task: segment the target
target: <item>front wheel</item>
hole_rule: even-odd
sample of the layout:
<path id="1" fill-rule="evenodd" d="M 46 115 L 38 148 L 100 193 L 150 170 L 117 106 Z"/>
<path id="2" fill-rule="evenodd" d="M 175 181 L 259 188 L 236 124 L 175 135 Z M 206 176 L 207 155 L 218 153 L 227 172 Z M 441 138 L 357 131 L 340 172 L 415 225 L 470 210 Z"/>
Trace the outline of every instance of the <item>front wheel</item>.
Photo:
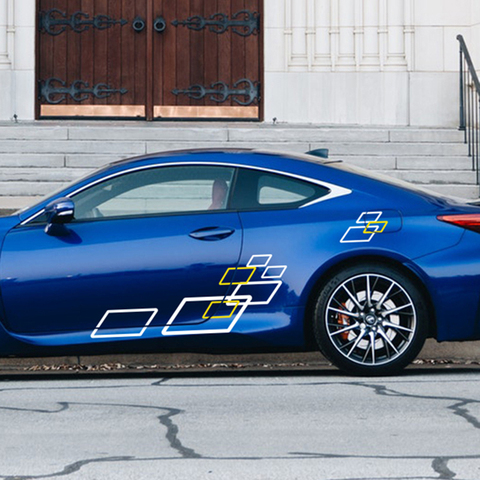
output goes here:
<path id="1" fill-rule="evenodd" d="M 346 268 L 332 277 L 320 292 L 315 309 L 314 328 L 315 336 L 321 351 L 338 367 L 348 373 L 358 375 L 389 375 L 397 373 L 412 361 L 419 353 L 425 341 L 428 327 L 428 315 L 423 297 L 414 283 L 400 271 L 380 264 L 364 264 Z"/>

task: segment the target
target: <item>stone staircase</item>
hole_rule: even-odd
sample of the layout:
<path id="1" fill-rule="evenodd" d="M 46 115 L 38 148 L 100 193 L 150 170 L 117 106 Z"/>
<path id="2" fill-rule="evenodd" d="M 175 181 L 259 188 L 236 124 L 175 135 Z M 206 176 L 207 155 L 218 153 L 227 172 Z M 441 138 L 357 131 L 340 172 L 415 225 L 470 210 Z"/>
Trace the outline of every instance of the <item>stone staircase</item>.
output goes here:
<path id="1" fill-rule="evenodd" d="M 346 162 L 419 184 L 441 193 L 467 198 L 478 198 L 478 188 L 462 133 L 453 129 L 370 127 L 354 127 L 240 123 L 201 123 L 89 122 L 46 122 L 0 124 L 0 209 L 14 209 L 24 206 L 99 167 L 109 162 L 136 155 L 184 148 L 237 147 L 269 149 L 284 151 L 303 152 L 318 148 L 329 148 L 331 159 L 341 159 Z"/>

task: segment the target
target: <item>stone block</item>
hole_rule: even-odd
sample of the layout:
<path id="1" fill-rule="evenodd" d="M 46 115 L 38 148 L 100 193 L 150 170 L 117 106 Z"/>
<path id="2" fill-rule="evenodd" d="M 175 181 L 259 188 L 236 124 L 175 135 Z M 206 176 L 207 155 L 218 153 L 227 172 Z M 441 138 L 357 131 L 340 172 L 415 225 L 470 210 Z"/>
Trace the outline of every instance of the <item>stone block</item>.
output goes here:
<path id="1" fill-rule="evenodd" d="M 0 140 L 50 140 L 54 141 L 59 140 L 68 140 L 68 128 L 61 126 L 39 126 L 25 125 L 21 123 L 17 124 L 12 123 L 8 125 L 0 125 Z"/>
<path id="2" fill-rule="evenodd" d="M 27 153 L 56 153 L 60 152 L 64 153 L 75 154 L 93 153 L 98 154 L 117 154 L 140 155 L 145 153 L 145 142 L 111 141 L 70 141 L 66 140 L 52 141 L 4 140 L 0 142 L 0 153 L 16 153 L 20 152 Z"/>
<path id="3" fill-rule="evenodd" d="M 52 181 L 69 182 L 79 178 L 91 172 L 91 169 L 71 168 L 57 168 L 19 167 L 5 167 L 0 170 L 0 182 L 19 181 L 27 181 L 48 182 Z"/>
<path id="4" fill-rule="evenodd" d="M 60 153 L 58 154 L 31 154 L 13 153 L 5 154 L 0 154 L 0 167 L 43 167 L 47 168 L 54 167 L 62 167 L 64 164 L 64 155 Z"/>
<path id="5" fill-rule="evenodd" d="M 334 156 L 347 155 L 359 155 L 366 156 L 370 155 L 385 156 L 417 156 L 421 155 L 438 156 L 455 156 L 466 155 L 467 152 L 465 144 L 450 144 L 428 143 L 371 143 L 352 142 L 348 143 L 332 143 L 330 146 L 330 154 Z M 312 143 L 312 148 L 325 148 L 325 144 Z"/>
<path id="6" fill-rule="evenodd" d="M 304 142 L 324 142 L 328 143 L 339 142 L 389 142 L 389 131 L 386 129 L 352 128 L 290 127 L 283 127 L 279 125 L 260 128 L 243 128 L 231 129 L 229 138 L 231 142 L 249 141 L 250 142 Z"/>
<path id="7" fill-rule="evenodd" d="M 454 171 L 428 170 L 411 170 L 413 171 L 398 170 L 390 171 L 381 171 L 379 172 L 399 179 L 418 184 L 428 184 L 429 186 L 438 185 L 454 184 L 469 185 L 474 185 L 476 182 L 476 172 L 462 170 Z"/>
<path id="8" fill-rule="evenodd" d="M 479 198 L 479 189 L 478 185 L 455 185 L 449 184 L 443 185 L 425 184 L 421 186 L 431 191 L 439 193 L 446 196 L 452 196 L 470 200 Z"/>
<path id="9" fill-rule="evenodd" d="M 211 142 L 227 141 L 228 137 L 228 130 L 224 127 L 210 127 L 206 126 L 198 128 L 172 126 L 157 122 L 134 127 L 121 127 L 109 129 L 107 133 L 104 127 L 69 127 L 69 138 L 72 140 L 106 140 L 111 141 L 115 140 L 124 141 L 128 140 L 139 141 L 158 141 L 177 142 L 190 141 Z"/>
<path id="10" fill-rule="evenodd" d="M 464 143 L 464 132 L 462 132 L 457 129 L 392 129 L 390 132 L 390 142 L 423 143 L 421 142 L 431 143 L 435 142 L 442 143 Z"/>
<path id="11" fill-rule="evenodd" d="M 396 158 L 396 168 L 400 170 L 471 170 L 472 164 L 471 158 L 467 156 L 400 156 Z"/>

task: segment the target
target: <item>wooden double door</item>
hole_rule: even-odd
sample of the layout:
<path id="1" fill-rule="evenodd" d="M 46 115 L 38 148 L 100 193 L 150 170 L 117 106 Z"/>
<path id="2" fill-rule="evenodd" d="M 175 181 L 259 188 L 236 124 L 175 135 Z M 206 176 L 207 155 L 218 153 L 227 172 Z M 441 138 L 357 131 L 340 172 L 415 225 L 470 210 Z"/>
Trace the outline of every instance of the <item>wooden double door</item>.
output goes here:
<path id="1" fill-rule="evenodd" d="M 173 119 L 261 119 L 262 30 L 261 26 L 262 0 L 37 0 L 38 16 L 37 53 L 37 118 L 63 117 Z"/>

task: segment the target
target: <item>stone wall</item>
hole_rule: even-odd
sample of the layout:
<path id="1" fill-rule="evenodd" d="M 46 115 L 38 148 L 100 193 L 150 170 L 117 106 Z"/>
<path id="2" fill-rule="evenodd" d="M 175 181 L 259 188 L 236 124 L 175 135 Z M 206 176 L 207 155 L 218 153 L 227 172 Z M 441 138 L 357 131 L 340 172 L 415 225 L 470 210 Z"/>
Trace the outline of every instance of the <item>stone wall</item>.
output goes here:
<path id="1" fill-rule="evenodd" d="M 35 85 L 35 77 L 34 73 L 35 63 L 35 0 L 0 0 L 0 120 L 12 120 L 15 113 L 20 120 L 34 119 Z"/>
<path id="2" fill-rule="evenodd" d="M 480 65 L 480 32 L 480 2 L 473 0 L 266 0 L 265 75 L 266 121 L 276 117 L 279 121 L 336 124 L 444 126 L 455 127 L 458 120 L 458 49 L 457 34 L 464 34 L 475 62 Z"/>

